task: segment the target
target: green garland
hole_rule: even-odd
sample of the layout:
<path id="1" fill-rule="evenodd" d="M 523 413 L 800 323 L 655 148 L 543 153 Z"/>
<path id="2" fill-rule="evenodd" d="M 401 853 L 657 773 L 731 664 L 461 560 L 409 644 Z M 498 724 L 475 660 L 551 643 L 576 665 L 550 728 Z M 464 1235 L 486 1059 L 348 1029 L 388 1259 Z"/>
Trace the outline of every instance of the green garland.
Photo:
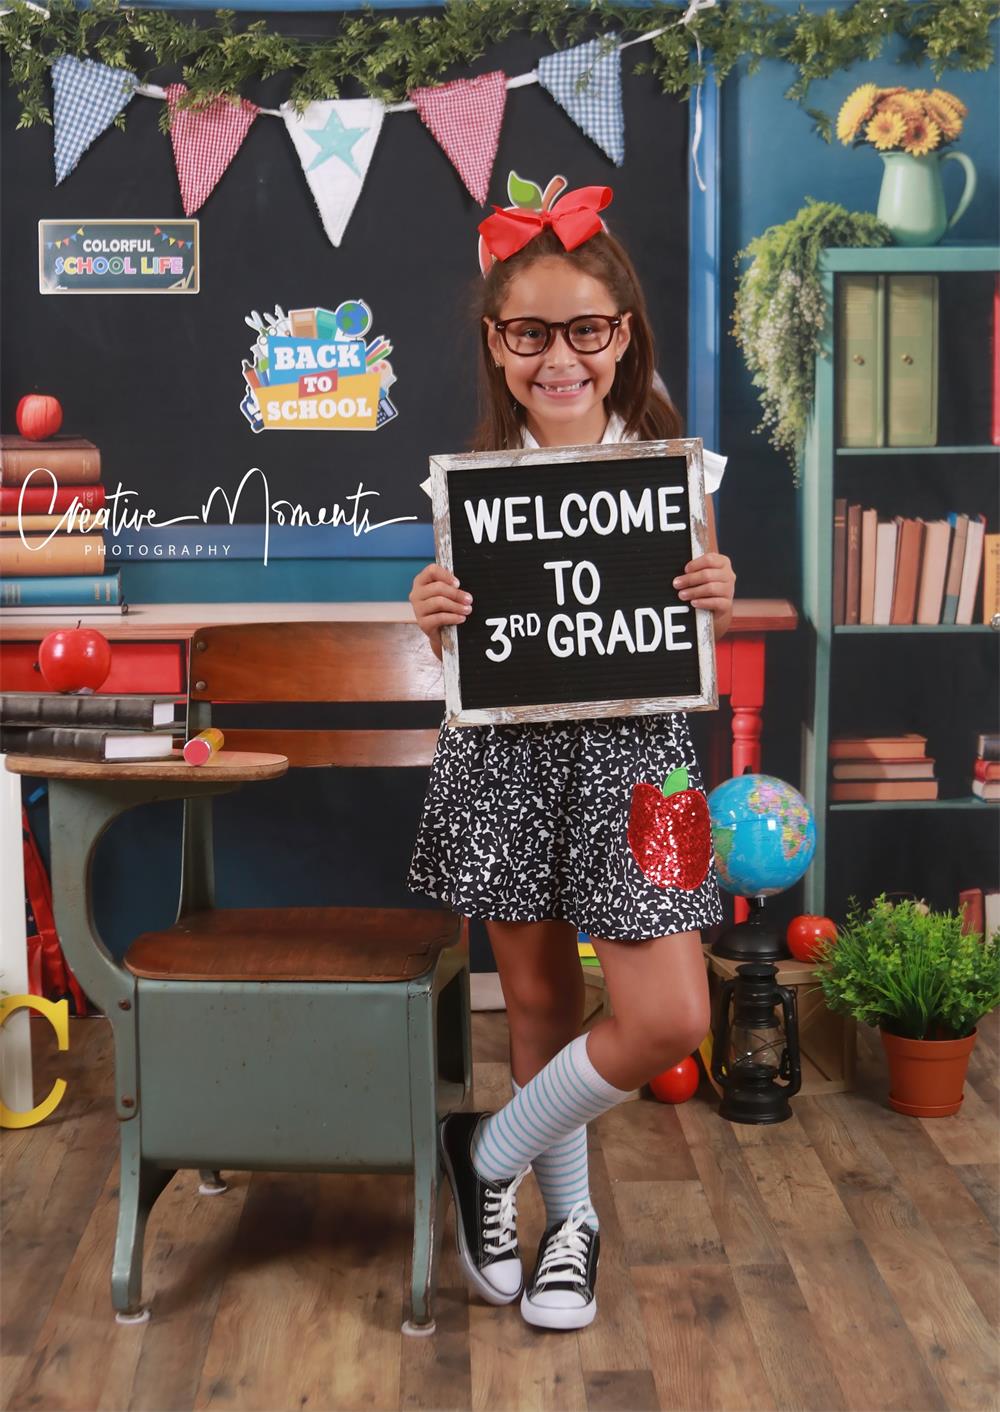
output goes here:
<path id="1" fill-rule="evenodd" d="M 65 53 L 135 70 L 145 82 L 159 82 L 158 69 L 180 69 L 192 103 L 215 95 L 242 96 L 253 82 L 282 73 L 291 77 L 288 98 L 300 109 L 311 100 L 339 97 L 345 88 L 389 102 L 402 101 L 411 88 L 443 82 L 459 75 L 492 46 L 517 32 L 544 34 L 554 49 L 566 48 L 611 28 L 624 40 L 670 23 L 673 27 L 637 52 L 636 73 L 652 72 L 664 92 L 687 98 L 706 73 L 697 60 L 696 38 L 710 53 L 719 84 L 744 60 L 752 74 L 763 59 L 784 60 L 799 74 L 786 95 L 803 105 L 812 82 L 877 56 L 890 36 L 903 38 L 906 62 L 928 61 L 937 78 L 947 69 L 986 70 L 993 61 L 989 25 L 1000 16 L 1000 0 L 857 0 L 843 9 L 815 13 L 763 0 L 725 0 L 700 12 L 686 28 L 678 23 L 687 5 L 654 3 L 640 7 L 608 0 L 452 0 L 436 14 L 402 19 L 370 8 L 344 14 L 335 37 L 309 42 L 271 30 L 263 18 L 238 25 L 235 11 L 215 10 L 215 24 L 162 12 L 123 8 L 117 0 L 96 0 L 81 10 L 70 0 L 45 0 L 49 16 L 13 0 L 13 9 L 0 20 L 0 40 L 22 108 L 19 127 L 50 121 L 47 77 L 52 60 Z M 829 141 L 832 124 L 828 114 L 807 108 L 820 134 Z"/>

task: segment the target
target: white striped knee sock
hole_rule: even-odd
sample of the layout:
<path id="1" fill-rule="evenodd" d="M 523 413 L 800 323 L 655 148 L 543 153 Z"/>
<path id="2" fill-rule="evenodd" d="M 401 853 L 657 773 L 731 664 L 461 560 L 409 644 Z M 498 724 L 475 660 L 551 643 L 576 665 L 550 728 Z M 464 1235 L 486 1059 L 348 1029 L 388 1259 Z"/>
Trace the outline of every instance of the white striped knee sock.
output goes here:
<path id="1" fill-rule="evenodd" d="M 570 1135 L 536 1156 L 531 1165 L 545 1204 L 547 1226 L 564 1221 L 579 1201 L 589 1202 L 589 1213 L 585 1220 L 595 1229 L 599 1229 L 599 1221 L 590 1197 L 587 1134 L 586 1126 L 581 1126 L 573 1131 Z M 512 1086 L 515 1097 L 523 1089 L 512 1077 Z"/>
<path id="2" fill-rule="evenodd" d="M 533 1162 L 538 1155 L 629 1096 L 606 1081 L 593 1066 L 587 1053 L 587 1035 L 581 1035 L 560 1051 L 508 1104 L 479 1125 L 472 1151 L 473 1162 L 480 1175 L 489 1180 L 508 1180 Z"/>

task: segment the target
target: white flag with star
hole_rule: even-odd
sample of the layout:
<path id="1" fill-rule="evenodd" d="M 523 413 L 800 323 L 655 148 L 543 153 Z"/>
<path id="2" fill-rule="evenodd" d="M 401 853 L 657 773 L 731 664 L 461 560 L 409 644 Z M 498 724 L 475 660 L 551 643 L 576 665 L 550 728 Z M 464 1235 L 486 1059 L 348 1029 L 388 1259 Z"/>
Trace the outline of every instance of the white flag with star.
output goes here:
<path id="1" fill-rule="evenodd" d="M 288 102 L 281 107 L 282 115 L 316 203 L 326 234 L 334 246 L 339 246 L 363 185 L 378 139 L 384 115 L 384 107 L 377 99 L 367 99 L 314 101 L 300 115 Z"/>

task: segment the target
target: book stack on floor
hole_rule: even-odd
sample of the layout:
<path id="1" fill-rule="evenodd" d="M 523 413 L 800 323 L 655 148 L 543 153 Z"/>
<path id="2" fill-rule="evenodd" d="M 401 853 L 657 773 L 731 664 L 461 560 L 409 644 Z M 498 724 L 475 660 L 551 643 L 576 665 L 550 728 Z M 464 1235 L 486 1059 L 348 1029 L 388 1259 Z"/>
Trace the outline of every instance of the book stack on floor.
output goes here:
<path id="1" fill-rule="evenodd" d="M 972 782 L 971 786 L 973 795 L 987 802 L 1000 802 L 1000 733 L 987 733 L 978 735 L 976 757 L 974 762 Z"/>
<path id="2" fill-rule="evenodd" d="M 920 625 L 989 623 L 1000 608 L 1000 534 L 986 534 L 986 515 L 951 512 L 946 519 L 926 521 L 902 516 L 880 521 L 876 510 L 838 498 L 834 506 L 833 622 L 835 626 L 872 625 Z"/>
<path id="3" fill-rule="evenodd" d="M 36 442 L 18 435 L 0 434 L 0 612 L 3 616 L 121 614 L 128 610 L 122 598 L 120 571 L 107 573 L 103 529 L 94 527 L 96 517 L 105 507 L 105 487 L 100 483 L 101 461 L 99 449 L 86 439 L 62 435 Z"/>
<path id="4" fill-rule="evenodd" d="M 1000 891 L 990 891 L 979 888 L 963 889 L 959 894 L 958 909 L 963 919 L 962 934 L 974 933 L 985 938 L 990 938 L 1000 932 Z"/>
<path id="5" fill-rule="evenodd" d="M 935 761 L 926 755 L 926 737 L 914 734 L 885 737 L 833 737 L 829 750 L 833 776 L 830 788 L 830 802 L 906 801 L 935 800 L 938 796 L 938 781 L 934 774 Z"/>
<path id="6" fill-rule="evenodd" d="M 147 761 L 169 758 L 174 754 L 174 736 L 183 734 L 184 724 L 172 699 L 137 695 L 58 695 L 17 692 L 0 694 L 0 753 L 100 762 Z"/>

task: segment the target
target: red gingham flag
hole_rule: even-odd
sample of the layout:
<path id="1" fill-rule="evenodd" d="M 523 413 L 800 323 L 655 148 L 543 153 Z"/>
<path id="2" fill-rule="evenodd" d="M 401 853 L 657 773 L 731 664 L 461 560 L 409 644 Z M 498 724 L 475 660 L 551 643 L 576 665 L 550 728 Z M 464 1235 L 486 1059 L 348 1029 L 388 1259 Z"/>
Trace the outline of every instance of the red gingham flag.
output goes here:
<path id="1" fill-rule="evenodd" d="M 171 117 L 170 133 L 185 216 L 189 216 L 201 207 L 236 154 L 260 110 L 258 106 L 244 98 L 236 105 L 223 96 L 202 107 L 181 109 L 177 101 L 187 93 L 186 84 L 174 83 L 165 88 Z"/>
<path id="2" fill-rule="evenodd" d="M 473 198 L 481 205 L 485 204 L 506 102 L 506 75 L 498 70 L 470 80 L 457 80 L 441 86 L 414 89 L 409 94 L 421 118 L 452 162 Z"/>

